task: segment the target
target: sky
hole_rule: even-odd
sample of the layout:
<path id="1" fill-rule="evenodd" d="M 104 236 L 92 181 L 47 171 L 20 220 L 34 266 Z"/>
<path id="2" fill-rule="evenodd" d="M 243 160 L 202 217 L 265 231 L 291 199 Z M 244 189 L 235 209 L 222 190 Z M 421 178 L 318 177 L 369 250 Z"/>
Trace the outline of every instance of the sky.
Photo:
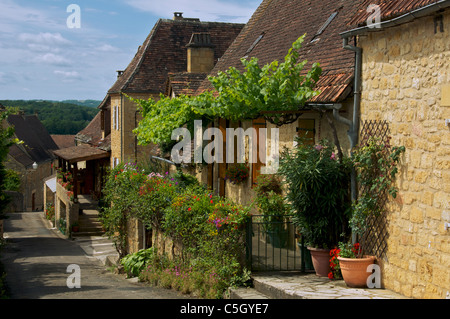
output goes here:
<path id="1" fill-rule="evenodd" d="M 159 18 L 171 19 L 174 12 L 183 12 L 183 17 L 198 18 L 203 21 L 246 23 L 257 8 L 262 0 L 166 0 L 162 1 L 144 0 L 38 0 L 0 0 L 0 100 L 28 100 L 33 99 L 54 100 L 87 99 L 102 100 L 117 78 L 116 71 L 125 69 Z"/>

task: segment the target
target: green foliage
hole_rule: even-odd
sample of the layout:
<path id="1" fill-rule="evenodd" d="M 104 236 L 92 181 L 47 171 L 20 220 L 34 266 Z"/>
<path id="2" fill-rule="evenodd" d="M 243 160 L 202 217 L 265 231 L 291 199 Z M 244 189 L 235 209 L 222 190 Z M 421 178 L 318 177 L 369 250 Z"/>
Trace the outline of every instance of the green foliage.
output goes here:
<path id="1" fill-rule="evenodd" d="M 396 199 L 397 189 L 395 185 L 395 178 L 398 172 L 398 164 L 402 155 L 405 151 L 405 147 L 391 147 L 387 144 L 376 138 L 370 138 L 364 146 L 359 147 L 354 151 L 353 158 L 354 165 L 357 172 L 357 177 L 361 191 L 358 200 L 353 204 L 353 213 L 350 221 L 350 225 L 353 231 L 359 235 L 363 235 L 367 228 L 366 220 L 368 216 L 374 215 L 376 216 L 380 214 L 384 208 L 387 195 L 389 195 Z"/>
<path id="2" fill-rule="evenodd" d="M 293 220 L 305 237 L 309 245 L 316 247 L 334 247 L 338 242 L 340 235 L 344 232 L 349 216 L 349 191 L 350 163 L 347 158 L 341 162 L 336 159 L 333 146 L 325 140 L 315 146 L 304 143 L 300 138 L 297 149 L 291 150 L 284 150 L 281 156 L 279 174 L 285 177 L 287 185 L 287 198 L 293 209 Z"/>
<path id="3" fill-rule="evenodd" d="M 21 182 L 21 181 L 19 173 L 11 169 L 6 169 L 5 172 L 6 172 L 5 177 L 5 182 L 4 186 L 5 190 L 10 191 L 16 191 L 16 192 L 20 190 Z"/>
<path id="4" fill-rule="evenodd" d="M 140 250 L 139 252 L 125 256 L 120 261 L 121 265 L 123 266 L 125 271 L 129 277 L 138 277 L 147 265 L 148 262 L 153 258 L 154 252 L 153 247 L 148 249 Z"/>
<path id="5" fill-rule="evenodd" d="M 245 252 L 243 243 L 244 225 L 248 220 L 250 208 L 237 205 L 231 201 L 214 195 L 198 183 L 195 177 L 179 172 L 169 174 L 149 173 L 134 164 L 120 164 L 109 173 L 104 190 L 105 205 L 101 215 L 101 219 L 108 235 L 114 240 L 120 256 L 129 273 L 135 275 L 143 265 L 151 265 L 152 272 L 146 271 L 148 278 L 153 278 L 152 274 L 157 273 L 163 277 L 157 281 L 164 286 L 181 284 L 181 279 L 168 271 L 167 262 L 159 257 L 142 257 L 144 253 L 127 258 L 126 241 L 127 237 L 126 222 L 130 217 L 138 218 L 148 227 L 154 227 L 184 246 L 177 267 L 192 270 L 192 291 L 209 291 L 212 286 L 218 297 L 229 284 L 236 283 L 237 278 L 245 273 L 239 260 Z M 214 274 L 211 278 L 204 274 Z"/>
<path id="6" fill-rule="evenodd" d="M 265 230 L 281 230 L 282 227 L 290 208 L 286 202 L 282 193 L 282 188 L 280 178 L 275 175 L 260 175 L 257 179 L 255 188 L 254 189 L 256 194 L 255 198 L 255 202 L 260 212 L 263 216 L 264 225 L 263 226 Z"/>
<path id="7" fill-rule="evenodd" d="M 53 203 L 46 203 L 45 212 L 46 219 L 51 221 L 54 220 L 55 216 L 55 208 Z"/>
<path id="8" fill-rule="evenodd" d="M 49 133 L 49 134 L 62 135 L 74 135 L 84 129 L 96 115 L 99 110 L 95 107 L 84 106 L 70 103 L 51 101 L 41 101 L 31 100 L 27 101 L 21 100 L 1 100 L 1 104 L 17 108 L 29 115 L 37 114 L 40 120 Z"/>
<path id="9" fill-rule="evenodd" d="M 162 144 L 171 142 L 171 135 L 173 131 L 186 125 L 190 128 L 195 120 L 205 120 L 209 121 L 218 118 L 222 118 L 230 120 L 256 119 L 263 111 L 287 111 L 298 110 L 310 99 L 319 93 L 313 89 L 321 73 L 320 67 L 316 62 L 308 72 L 302 71 L 307 61 L 299 62 L 299 50 L 304 40 L 304 35 L 295 41 L 282 63 L 275 61 L 262 67 L 258 63 L 258 59 L 253 58 L 249 61 L 242 59 L 241 61 L 245 69 L 243 73 L 232 67 L 225 72 L 219 72 L 216 77 L 208 77 L 214 88 L 214 91 L 207 91 L 193 97 L 181 95 L 174 98 L 161 95 L 158 101 L 151 99 L 147 100 L 131 99 L 139 105 L 143 118 L 135 130 L 140 144 Z"/>
<path id="10" fill-rule="evenodd" d="M 15 112 L 15 110 L 9 108 L 5 110 L 0 110 L 0 219 L 6 218 L 4 213 L 6 208 L 10 201 L 10 198 L 6 195 L 5 191 L 12 186 L 10 185 L 11 179 L 9 174 L 5 167 L 4 163 L 7 158 L 10 146 L 20 143 L 14 136 L 14 128 L 9 126 L 5 128 L 3 126 L 3 122 L 7 119 L 9 115 Z"/>

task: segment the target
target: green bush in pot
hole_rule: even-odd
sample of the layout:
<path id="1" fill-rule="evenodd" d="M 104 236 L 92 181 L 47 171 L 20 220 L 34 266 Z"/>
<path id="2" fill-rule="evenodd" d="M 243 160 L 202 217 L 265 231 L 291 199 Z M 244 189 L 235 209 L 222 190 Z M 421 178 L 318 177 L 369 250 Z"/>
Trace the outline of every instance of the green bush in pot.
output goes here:
<path id="1" fill-rule="evenodd" d="M 350 198 L 350 179 L 351 163 L 347 157 L 338 158 L 334 152 L 334 146 L 325 139 L 316 145 L 309 144 L 303 139 L 299 138 L 297 148 L 283 150 L 280 157 L 280 168 L 278 173 L 284 177 L 287 185 L 287 199 L 292 207 L 293 215 L 292 220 L 304 237 L 310 247 L 331 249 L 337 245 L 342 234 L 347 232 L 351 203 Z"/>

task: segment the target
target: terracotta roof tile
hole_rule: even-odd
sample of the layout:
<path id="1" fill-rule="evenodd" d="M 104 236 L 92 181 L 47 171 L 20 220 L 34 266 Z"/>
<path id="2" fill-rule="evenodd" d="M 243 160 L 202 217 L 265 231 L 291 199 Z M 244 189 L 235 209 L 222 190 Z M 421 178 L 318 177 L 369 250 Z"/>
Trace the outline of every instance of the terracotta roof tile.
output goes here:
<path id="1" fill-rule="evenodd" d="M 348 29 L 348 24 L 358 6 L 363 0 L 324 0 L 320 1 L 304 0 L 293 1 L 285 0 L 264 0 L 231 46 L 225 53 L 222 59 L 218 63 L 210 75 L 216 75 L 218 71 L 224 71 L 231 67 L 243 69 L 240 59 L 245 56 L 258 58 L 261 66 L 275 60 L 282 61 L 295 40 L 306 33 L 305 41 L 300 51 L 300 60 L 308 60 L 305 70 L 309 69 L 314 62 L 319 62 L 323 70 L 322 77 L 318 84 L 318 88 L 324 92 L 313 100 L 316 102 L 334 102 L 342 100 L 350 91 L 354 69 L 354 53 L 343 49 L 342 39 L 339 34 Z M 322 33 L 316 37 L 315 36 L 332 14 L 337 12 L 337 14 L 324 29 Z M 197 92 L 212 88 L 206 79 Z M 259 43 L 254 42 L 260 37 Z"/>
<path id="2" fill-rule="evenodd" d="M 366 25 L 366 21 L 373 12 L 367 12 L 367 9 L 371 4 L 380 5 L 381 21 L 389 20 L 402 15 L 408 13 L 412 11 L 426 6 L 441 1 L 439 0 L 363 0 L 359 6 L 357 12 L 354 16 L 349 22 L 349 26 L 361 26 Z"/>
<path id="3" fill-rule="evenodd" d="M 202 82 L 203 82 L 207 75 L 206 73 L 194 73 L 182 72 L 180 73 L 170 74 L 167 81 L 167 86 L 165 94 L 169 96 L 172 92 L 176 96 L 183 95 L 189 95 L 194 94 Z"/>
<path id="4" fill-rule="evenodd" d="M 51 135 L 52 138 L 60 149 L 75 146 L 75 135 Z"/>

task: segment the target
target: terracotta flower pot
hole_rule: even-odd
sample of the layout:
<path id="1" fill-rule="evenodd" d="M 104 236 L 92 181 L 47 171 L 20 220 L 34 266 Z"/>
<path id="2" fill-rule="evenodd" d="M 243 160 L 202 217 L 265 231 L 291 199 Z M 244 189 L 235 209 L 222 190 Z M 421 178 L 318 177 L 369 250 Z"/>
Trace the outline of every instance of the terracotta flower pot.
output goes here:
<path id="1" fill-rule="evenodd" d="M 310 247 L 307 248 L 311 251 L 310 252 L 313 265 L 313 266 L 317 276 L 323 277 L 327 277 L 331 269 L 330 268 L 330 250 L 328 249 L 322 249 Z"/>
<path id="2" fill-rule="evenodd" d="M 362 258 L 348 258 L 338 257 L 340 267 L 343 278 L 345 282 L 348 287 L 359 288 L 367 288 L 367 280 L 371 273 L 367 271 L 368 266 L 375 263 L 376 257 L 372 256 L 366 256 Z"/>

